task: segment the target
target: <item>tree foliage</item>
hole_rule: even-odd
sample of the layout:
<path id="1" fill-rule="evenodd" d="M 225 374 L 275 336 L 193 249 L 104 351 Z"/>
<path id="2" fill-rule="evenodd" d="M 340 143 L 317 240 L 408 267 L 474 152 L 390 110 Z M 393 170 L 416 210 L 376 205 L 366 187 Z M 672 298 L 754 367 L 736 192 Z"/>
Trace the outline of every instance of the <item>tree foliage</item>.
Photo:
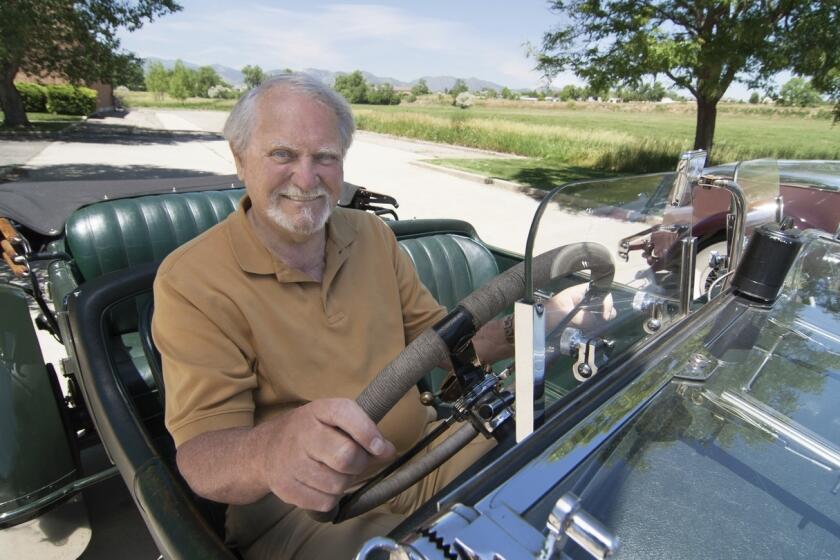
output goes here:
<path id="1" fill-rule="evenodd" d="M 148 65 L 145 77 L 145 83 L 147 91 L 153 92 L 158 100 L 163 99 L 163 94 L 167 92 L 169 87 L 169 76 L 165 68 L 162 63 L 155 61 Z"/>
<path id="2" fill-rule="evenodd" d="M 414 85 L 411 90 L 411 93 L 415 96 L 427 95 L 431 92 L 425 79 L 420 79 L 417 84 Z"/>
<path id="3" fill-rule="evenodd" d="M 169 77 L 168 84 L 168 93 L 177 99 L 182 101 L 189 97 L 193 91 L 194 87 L 194 80 L 191 72 L 181 60 L 177 60 Z"/>
<path id="4" fill-rule="evenodd" d="M 209 97 L 209 90 L 213 87 L 226 85 L 224 81 L 215 70 L 210 66 L 202 66 L 197 69 L 192 71 L 193 77 L 193 84 L 192 95 L 200 97 Z"/>
<path id="5" fill-rule="evenodd" d="M 260 66 L 256 65 L 247 65 L 242 68 L 241 72 L 242 72 L 244 81 L 248 89 L 251 89 L 260 85 L 264 81 L 266 76 Z"/>
<path id="6" fill-rule="evenodd" d="M 465 92 L 470 92 L 468 87 L 463 79 L 456 79 L 456 80 L 453 86 L 449 91 L 449 93 L 453 98 L 457 98 L 458 95 Z"/>
<path id="7" fill-rule="evenodd" d="M 561 70 L 571 70 L 598 90 L 616 82 L 623 85 L 638 84 L 646 76 L 666 75 L 679 87 L 690 91 L 697 101 L 697 123 L 694 147 L 711 150 L 718 102 L 732 83 L 738 79 L 755 88 L 766 83 L 776 72 L 792 67 L 797 73 L 814 76 L 814 85 L 823 91 L 833 86 L 840 94 L 840 75 L 836 45 L 840 43 L 839 1 L 814 2 L 803 0 L 765 0 L 758 2 L 727 0 L 552 0 L 551 9 L 564 16 L 564 23 L 544 35 L 541 48 L 533 51 L 541 70 L 551 77 Z M 834 81 L 823 78 L 834 72 Z"/>
<path id="8" fill-rule="evenodd" d="M 368 85 L 360 70 L 357 70 L 349 74 L 341 75 L 336 77 L 333 88 L 339 93 L 350 103 L 367 103 L 367 93 Z"/>
<path id="9" fill-rule="evenodd" d="M 385 83 L 374 86 L 367 83 L 361 71 L 357 70 L 349 74 L 337 76 L 333 88 L 344 97 L 349 103 L 358 104 L 367 104 L 394 105 L 399 104 L 400 98 L 391 84 Z"/>
<path id="10" fill-rule="evenodd" d="M 125 59 L 124 62 L 117 67 L 111 84 L 116 87 L 123 86 L 133 91 L 144 91 L 146 88 L 142 61 L 132 56 Z"/>
<path id="11" fill-rule="evenodd" d="M 188 68 L 179 58 L 171 70 L 166 70 L 162 63 L 156 62 L 149 64 L 145 77 L 145 82 L 147 90 L 155 93 L 156 99 L 162 99 L 164 92 L 182 101 L 188 97 L 200 97 L 204 98 L 219 97 L 229 97 L 231 92 L 229 86 L 211 66 L 204 66 L 194 69 Z"/>
<path id="12" fill-rule="evenodd" d="M 367 93 L 367 103 L 378 105 L 396 105 L 400 103 L 400 98 L 390 83 L 384 83 L 374 86 L 369 86 Z"/>
<path id="13" fill-rule="evenodd" d="M 143 0 L 135 2 L 112 0 L 5 0 L 0 3 L 0 104 L 4 112 L 5 124 L 9 126 L 29 125 L 20 99 L 12 81 L 20 69 L 31 75 L 48 75 L 61 76 L 72 83 L 100 81 L 112 82 L 117 72 L 131 57 L 120 49 L 120 42 L 116 35 L 119 28 L 126 28 L 130 31 L 138 29 L 148 20 L 182 9 L 174 0 Z"/>
<path id="14" fill-rule="evenodd" d="M 822 103 L 822 99 L 819 93 L 813 87 L 809 81 L 800 77 L 794 77 L 783 85 L 779 92 L 779 97 L 777 102 L 781 105 L 786 106 L 811 107 Z"/>

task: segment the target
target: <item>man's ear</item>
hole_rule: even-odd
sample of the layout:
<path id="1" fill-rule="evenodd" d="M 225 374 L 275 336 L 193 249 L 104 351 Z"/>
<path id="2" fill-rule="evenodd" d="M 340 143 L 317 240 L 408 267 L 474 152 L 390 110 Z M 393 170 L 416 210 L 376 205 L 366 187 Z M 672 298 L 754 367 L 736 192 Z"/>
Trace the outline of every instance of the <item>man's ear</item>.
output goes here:
<path id="1" fill-rule="evenodd" d="M 236 173 L 240 181 L 245 181 L 244 174 L 244 165 L 238 153 L 234 150 L 231 144 L 230 148 L 233 155 L 236 169 Z"/>

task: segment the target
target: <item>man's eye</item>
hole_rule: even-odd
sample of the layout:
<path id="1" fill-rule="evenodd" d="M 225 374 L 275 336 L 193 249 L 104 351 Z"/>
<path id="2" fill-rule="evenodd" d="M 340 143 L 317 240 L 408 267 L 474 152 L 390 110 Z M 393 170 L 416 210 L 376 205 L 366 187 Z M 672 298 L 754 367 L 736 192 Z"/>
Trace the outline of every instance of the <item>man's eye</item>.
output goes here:
<path id="1" fill-rule="evenodd" d="M 273 150 L 270 155 L 274 158 L 278 159 L 287 160 L 291 158 L 293 154 L 287 150 Z"/>

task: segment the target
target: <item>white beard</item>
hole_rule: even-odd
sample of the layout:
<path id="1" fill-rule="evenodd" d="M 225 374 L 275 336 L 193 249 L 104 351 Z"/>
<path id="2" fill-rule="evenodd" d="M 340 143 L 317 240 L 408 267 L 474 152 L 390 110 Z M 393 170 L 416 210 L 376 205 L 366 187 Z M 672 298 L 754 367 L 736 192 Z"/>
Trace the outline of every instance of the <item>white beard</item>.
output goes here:
<path id="1" fill-rule="evenodd" d="M 329 193 L 322 184 L 314 190 L 306 192 L 294 186 L 288 187 L 274 191 L 271 195 L 266 214 L 275 224 L 289 232 L 300 235 L 310 235 L 323 229 L 335 206 L 330 201 Z M 322 196 L 323 204 L 319 204 L 316 208 L 306 207 L 302 208 L 300 212 L 292 216 L 282 210 L 280 203 L 284 195 L 304 197 L 309 196 Z"/>

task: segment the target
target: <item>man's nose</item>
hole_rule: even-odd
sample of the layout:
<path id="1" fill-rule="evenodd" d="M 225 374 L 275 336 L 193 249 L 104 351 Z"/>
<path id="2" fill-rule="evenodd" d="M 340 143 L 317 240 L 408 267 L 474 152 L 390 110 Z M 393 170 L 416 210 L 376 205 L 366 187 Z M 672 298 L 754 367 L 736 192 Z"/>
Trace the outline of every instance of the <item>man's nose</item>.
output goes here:
<path id="1" fill-rule="evenodd" d="M 312 189 L 317 187 L 321 182 L 318 173 L 317 166 L 313 158 L 307 157 L 301 157 L 298 161 L 298 165 L 295 174 L 295 184 L 302 189 Z"/>

